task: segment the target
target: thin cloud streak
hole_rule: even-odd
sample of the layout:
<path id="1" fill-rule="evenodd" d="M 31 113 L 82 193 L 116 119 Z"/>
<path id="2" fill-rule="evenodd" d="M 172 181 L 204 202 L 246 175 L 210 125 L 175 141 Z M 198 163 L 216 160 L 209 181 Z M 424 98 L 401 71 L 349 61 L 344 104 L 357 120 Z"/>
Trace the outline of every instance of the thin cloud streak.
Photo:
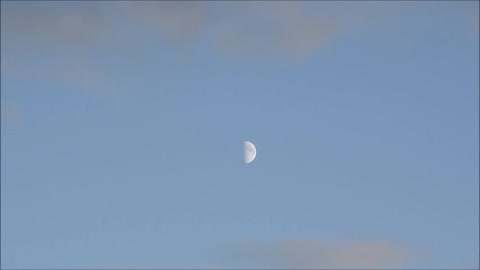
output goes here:
<path id="1" fill-rule="evenodd" d="M 20 3 L 8 2 L 2 5 L 2 45 L 9 47 L 7 48 L 17 47 L 24 49 L 47 47 L 53 48 L 60 47 L 69 47 L 78 48 L 88 44 L 97 45 L 101 42 L 105 41 L 113 29 L 105 12 L 105 4 L 97 4 L 93 6 L 75 3 L 57 2 L 53 3 L 45 2 L 26 2 Z"/>
<path id="2" fill-rule="evenodd" d="M 282 242 L 272 243 L 253 243 L 224 248 L 220 251 L 217 251 L 217 259 L 227 264 L 239 264 L 246 268 L 264 268 L 287 269 L 382 269 L 403 267 L 408 263 L 417 258 L 418 254 L 405 248 L 386 241 L 369 241 L 333 244 L 326 244 L 320 241 L 313 239 L 299 239 Z"/>
<path id="3" fill-rule="evenodd" d="M 129 94 L 129 92 L 121 86 L 116 83 L 113 79 L 106 75 L 106 72 L 100 67 L 91 65 L 88 61 L 80 60 L 76 58 L 67 58 L 59 59 L 60 56 L 46 62 L 41 63 L 41 66 L 37 64 L 33 65 L 18 64 L 12 61 L 2 64 L 2 72 L 5 77 L 9 77 L 20 78 L 29 77 L 33 80 L 38 80 L 50 84 L 60 84 L 62 89 L 77 89 L 94 96 L 112 98 L 118 98 Z"/>
<path id="4" fill-rule="evenodd" d="M 1 118 L 2 128 L 4 125 L 17 124 L 25 120 L 26 117 L 26 113 L 17 105 L 12 103 L 7 103 L 3 104 L 2 102 L 1 107 Z"/>
<path id="5" fill-rule="evenodd" d="M 124 39 L 140 29 L 141 35 L 149 34 L 149 42 L 158 42 L 159 47 L 165 42 L 195 46 L 204 42 L 216 51 L 251 56 L 268 55 L 281 56 L 306 55 L 331 42 L 336 30 L 330 20 L 324 16 L 307 15 L 307 7 L 300 4 L 225 3 L 205 2 L 8 2 L 2 4 L 2 53 L 8 61 L 1 64 L 7 71 L 7 75 L 28 75 L 58 83 L 67 83 L 76 89 L 80 89 L 93 94 L 104 94 L 116 96 L 127 91 L 119 88 L 102 67 L 91 65 L 94 55 L 108 55 L 114 48 L 117 52 L 134 50 L 123 45 Z M 41 59 L 41 65 L 17 60 L 19 55 L 21 59 Z M 140 41 L 133 40 L 133 46 L 143 46 Z"/>
<path id="6" fill-rule="evenodd" d="M 351 9 L 343 5 L 300 3 L 289 3 L 275 2 L 271 3 L 189 2 L 168 2 L 159 2 L 79 3 L 24 3 L 7 3 L 2 10 L 2 45 L 19 46 L 31 46 L 33 40 L 36 46 L 63 47 L 81 47 L 87 45 L 115 45 L 122 36 L 121 32 L 126 30 L 149 29 L 150 33 L 163 40 L 173 42 L 196 43 L 206 41 L 215 48 L 236 53 L 272 53 L 279 56 L 304 55 L 325 47 L 333 41 L 338 33 L 354 27 L 358 21 L 355 17 L 367 17 L 365 9 L 357 14 L 352 14 Z M 323 8 L 329 12 L 322 12 Z M 121 17 L 113 14 L 121 14 Z"/>

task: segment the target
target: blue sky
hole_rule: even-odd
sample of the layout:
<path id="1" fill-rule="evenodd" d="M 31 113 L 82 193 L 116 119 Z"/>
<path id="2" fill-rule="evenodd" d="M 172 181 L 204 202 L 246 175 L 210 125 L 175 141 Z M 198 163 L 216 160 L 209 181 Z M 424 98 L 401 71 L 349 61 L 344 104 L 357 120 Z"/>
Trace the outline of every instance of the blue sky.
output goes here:
<path id="1" fill-rule="evenodd" d="M 447 2 L 181 2 L 1 2 L 1 126 L 1 268 L 349 268 L 474 269 L 479 267 L 479 133 L 479 2 Z M 246 139 L 257 145 L 257 158 L 250 164 L 243 163 L 243 143 Z"/>

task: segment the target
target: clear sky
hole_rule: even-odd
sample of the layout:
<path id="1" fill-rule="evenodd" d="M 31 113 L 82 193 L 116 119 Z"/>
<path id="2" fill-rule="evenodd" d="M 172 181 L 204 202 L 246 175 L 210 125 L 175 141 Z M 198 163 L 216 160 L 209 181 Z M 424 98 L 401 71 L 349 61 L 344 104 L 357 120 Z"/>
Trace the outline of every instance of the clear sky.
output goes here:
<path id="1" fill-rule="evenodd" d="M 382 268 L 475 269 L 479 265 L 479 1 L 338 2 L 92 2 L 1 2 L 1 268 Z M 257 158 L 250 164 L 243 163 L 243 142 L 249 140 L 257 146 Z"/>

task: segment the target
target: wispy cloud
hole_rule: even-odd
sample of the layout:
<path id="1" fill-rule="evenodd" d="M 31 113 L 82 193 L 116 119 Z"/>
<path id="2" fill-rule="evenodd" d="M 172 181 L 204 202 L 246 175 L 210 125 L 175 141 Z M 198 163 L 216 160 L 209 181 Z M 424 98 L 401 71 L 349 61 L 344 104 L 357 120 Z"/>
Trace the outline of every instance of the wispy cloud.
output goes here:
<path id="1" fill-rule="evenodd" d="M 82 91 L 87 94 L 99 97 L 114 98 L 124 97 L 130 93 L 126 89 L 117 83 L 107 73 L 103 68 L 93 65 L 88 61 L 72 57 L 60 58 L 62 57 L 53 57 L 50 60 L 28 65 L 16 63 L 13 61 L 3 61 L 2 66 L 2 76 L 6 78 L 13 78 L 17 80 L 27 77 L 35 81 L 41 82 L 45 85 L 44 89 L 51 87 L 55 87 L 66 90 L 73 89 Z"/>
<path id="2" fill-rule="evenodd" d="M 112 30 L 106 10 L 108 6 L 102 3 L 91 4 L 75 2 L 43 2 L 12 2 L 2 3 L 2 45 L 9 47 L 17 47 L 21 49 L 38 49 L 44 47 L 55 48 L 64 47 L 78 48 L 89 43 L 97 45 L 101 42 L 107 40 L 105 38 L 110 36 Z"/>
<path id="3" fill-rule="evenodd" d="M 19 79 L 27 77 L 47 83 L 45 90 L 49 85 L 61 83 L 64 88 L 79 89 L 89 94 L 117 97 L 122 90 L 106 74 L 100 65 L 94 65 L 91 60 L 96 52 L 114 45 L 113 38 L 114 29 L 107 14 L 109 9 L 116 6 L 107 3 L 59 2 L 2 2 L 2 77 Z M 106 43 L 111 44 L 102 48 Z"/>
<path id="4" fill-rule="evenodd" d="M 21 121 L 25 120 L 26 114 L 18 105 L 11 103 L 7 103 L 3 104 L 2 102 L 1 107 L 1 123 L 3 128 L 4 125 L 17 124 L 21 122 Z"/>
<path id="5" fill-rule="evenodd" d="M 2 6 L 2 32 L 4 45 L 47 46 L 79 47 L 88 44 L 98 45 L 108 41 L 112 45 L 118 44 L 116 38 L 122 37 L 124 31 L 135 31 L 148 29 L 148 33 L 173 42 L 200 42 L 205 41 L 219 49 L 245 53 L 274 53 L 280 55 L 294 55 L 310 53 L 331 43 L 339 32 L 345 30 L 347 25 L 353 26 L 356 22 L 352 18 L 361 16 L 365 9 L 355 15 L 351 13 L 352 8 L 347 8 L 343 5 L 333 5 L 329 3 L 306 3 L 280 2 L 260 3 L 238 2 L 240 3 L 222 2 L 168 1 L 154 2 L 133 2 L 106 3 L 92 2 L 79 3 L 75 2 L 8 3 Z"/>
<path id="6" fill-rule="evenodd" d="M 135 1 L 119 2 L 67 1 L 15 2 L 2 3 L 2 40 L 2 57 L 7 58 L 13 63 L 23 56 L 25 66 L 19 69 L 24 70 L 35 68 L 32 63 L 42 61 L 47 58 L 54 62 L 68 59 L 68 65 L 54 64 L 40 67 L 45 76 L 54 80 L 67 80 L 87 91 L 95 93 L 119 93 L 118 86 L 97 63 L 97 56 L 109 56 L 113 53 L 117 59 L 128 53 L 129 58 L 125 62 L 137 57 L 141 61 L 149 59 L 149 52 L 145 47 L 160 47 L 169 42 L 175 45 L 188 45 L 192 47 L 209 46 L 212 52 L 228 53 L 250 59 L 272 56 L 278 59 L 287 59 L 291 57 L 305 57 L 336 45 L 343 37 L 363 27 L 367 28 L 378 21 L 387 19 L 392 14 L 400 16 L 398 11 L 404 4 L 381 4 L 365 2 L 267 2 L 163 1 Z M 478 27 L 478 16 L 472 20 L 474 27 Z M 84 64 L 76 63 L 81 58 Z M 2 64 L 2 69 L 10 67 Z"/>
<path id="7" fill-rule="evenodd" d="M 51 65 L 37 74 L 48 80 L 56 80 L 76 88 L 80 88 L 81 90 L 94 95 L 115 98 L 128 93 L 122 87 L 114 83 L 114 80 L 105 75 L 100 68 L 88 64 L 88 63 L 77 62 L 73 63 L 65 63 L 58 65 Z"/>
<path id="8" fill-rule="evenodd" d="M 217 254 L 220 260 L 227 264 L 237 264 L 247 268 L 303 269 L 377 269 L 396 268 L 401 267 L 417 258 L 417 254 L 410 250 L 386 241 L 369 241 L 334 244 L 327 244 L 317 240 L 311 239 L 300 239 L 282 242 L 272 243 L 253 243 L 224 248 Z"/>
<path id="9" fill-rule="evenodd" d="M 233 16 L 215 27 L 213 31 L 214 35 L 213 43 L 220 48 L 238 53 L 259 55 L 264 54 L 269 54 L 291 56 L 303 55 L 325 47 L 331 43 L 339 29 L 335 21 L 331 18 L 317 14 L 316 15 L 308 13 L 304 8 L 290 4 L 290 8 L 286 8 L 285 4 L 278 3 L 268 5 L 250 6 L 244 12 L 243 16 Z"/>
<path id="10" fill-rule="evenodd" d="M 202 44 L 209 44 L 213 50 L 252 56 L 271 54 L 276 56 L 297 55 L 305 55 L 329 44 L 335 36 L 337 30 L 335 22 L 325 15 L 308 12 L 308 7 L 301 4 L 278 3 L 186 2 L 171 1 L 151 2 L 52 2 L 44 1 L 40 2 L 2 2 L 2 57 L 7 60 L 2 60 L 3 77 L 17 74 L 23 77 L 27 75 L 53 82 L 70 84 L 71 88 L 80 89 L 94 94 L 116 95 L 127 92 L 121 89 L 98 62 L 96 56 L 107 56 L 113 53 L 122 58 L 122 52 L 129 53 L 129 57 L 149 57 L 142 54 L 145 41 L 162 43 L 170 42 L 175 45 L 184 44 L 195 46 Z"/>
<path id="11" fill-rule="evenodd" d="M 312 52 L 329 44 L 334 38 L 336 33 L 340 30 L 338 21 L 342 21 L 326 12 L 319 12 L 320 5 L 313 5 L 315 12 L 311 10 L 312 4 L 285 2 L 257 3 L 241 2 L 237 3 L 225 2 L 150 2 L 146 3 L 130 2 L 124 7 L 129 9 L 130 18 L 148 28 L 156 30 L 158 34 L 176 41 L 183 41 L 206 42 L 215 48 L 228 52 L 259 55 L 264 54 L 289 55 L 300 55 Z M 350 20 L 350 18 L 341 17 Z"/>
<path id="12" fill-rule="evenodd" d="M 125 10 L 126 18 L 132 23 L 138 25 L 143 28 L 150 28 L 154 33 L 175 41 L 191 41 L 191 38 L 196 37 L 194 41 L 198 41 L 198 35 L 207 30 L 209 24 L 214 18 L 215 11 L 211 8 L 213 4 L 199 1 L 186 2 L 180 1 L 163 1 L 154 2 L 126 2 L 119 7 Z"/>
<path id="13" fill-rule="evenodd" d="M 341 36 L 350 34 L 361 28 L 388 22 L 392 17 L 401 17 L 401 10 L 410 8 L 410 3 L 331 2 L 254 2 L 176 1 L 82 2 L 12 2 L 2 3 L 2 45 L 43 46 L 76 48 L 87 45 L 103 46 L 109 50 L 120 45 L 133 35 L 141 33 L 159 38 L 160 42 L 181 42 L 195 46 L 205 42 L 218 50 L 245 54 L 285 56 L 304 56 L 332 46 Z M 478 14 L 472 21 L 475 28 L 478 24 Z"/>

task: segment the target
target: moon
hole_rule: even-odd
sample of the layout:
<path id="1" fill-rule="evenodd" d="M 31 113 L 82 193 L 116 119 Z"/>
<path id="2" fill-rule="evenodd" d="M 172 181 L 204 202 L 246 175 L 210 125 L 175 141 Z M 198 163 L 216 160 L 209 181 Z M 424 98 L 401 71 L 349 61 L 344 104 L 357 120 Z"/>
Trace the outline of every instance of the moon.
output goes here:
<path id="1" fill-rule="evenodd" d="M 250 163 L 255 159 L 256 155 L 256 148 L 253 143 L 249 142 L 250 141 L 245 141 L 244 144 L 244 159 L 245 163 Z"/>

